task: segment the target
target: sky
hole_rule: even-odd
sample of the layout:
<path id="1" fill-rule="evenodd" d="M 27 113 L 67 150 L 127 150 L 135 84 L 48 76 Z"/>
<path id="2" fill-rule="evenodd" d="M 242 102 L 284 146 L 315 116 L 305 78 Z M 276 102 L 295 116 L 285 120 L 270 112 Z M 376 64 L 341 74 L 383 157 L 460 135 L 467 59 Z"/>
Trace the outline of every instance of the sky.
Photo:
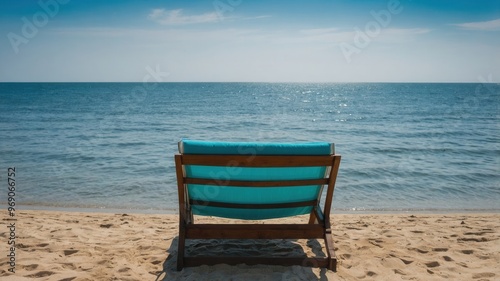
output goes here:
<path id="1" fill-rule="evenodd" d="M 154 0 L 133 1 L 61 0 L 0 0 L 0 82 L 482 82 L 500 82 L 500 1 L 496 0 L 382 0 L 311 0 L 307 1 L 235 0 L 164 1 Z"/>

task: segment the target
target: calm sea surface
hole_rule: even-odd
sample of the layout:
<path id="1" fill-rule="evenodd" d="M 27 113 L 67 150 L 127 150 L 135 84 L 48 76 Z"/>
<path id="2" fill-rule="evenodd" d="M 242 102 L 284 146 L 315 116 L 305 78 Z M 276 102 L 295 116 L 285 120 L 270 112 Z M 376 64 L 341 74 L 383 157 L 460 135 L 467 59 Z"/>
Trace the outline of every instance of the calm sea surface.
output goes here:
<path id="1" fill-rule="evenodd" d="M 239 141 L 324 141 L 336 143 L 336 150 L 342 157 L 333 207 L 336 211 L 357 210 L 373 211 L 432 210 L 500 210 L 500 84 L 332 84 L 248 83 L 175 83 L 153 84 L 131 83 L 0 83 L 0 188 L 0 204 L 5 205 L 7 201 L 7 169 L 15 166 L 17 190 L 15 199 L 21 207 L 117 208 L 143 210 L 176 211 L 177 197 L 173 156 L 177 151 L 177 142 L 182 138 Z"/>

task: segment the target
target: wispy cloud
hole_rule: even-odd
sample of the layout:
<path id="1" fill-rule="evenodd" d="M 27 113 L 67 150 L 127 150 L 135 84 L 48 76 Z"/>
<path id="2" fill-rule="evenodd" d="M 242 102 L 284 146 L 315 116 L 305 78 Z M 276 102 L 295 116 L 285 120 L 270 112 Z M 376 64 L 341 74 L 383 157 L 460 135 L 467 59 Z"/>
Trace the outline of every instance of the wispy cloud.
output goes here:
<path id="1" fill-rule="evenodd" d="M 387 34 L 404 36 L 403 35 L 409 36 L 407 35 L 417 35 L 429 33 L 432 30 L 425 28 L 389 28 L 383 31 L 384 32 Z"/>
<path id="2" fill-rule="evenodd" d="M 248 20 L 261 19 L 266 18 L 270 18 L 273 16 L 269 15 L 261 15 L 259 16 L 244 17 L 241 19 Z"/>
<path id="3" fill-rule="evenodd" d="M 361 30 L 357 30 L 341 29 L 333 27 L 328 28 L 308 29 L 299 30 L 299 34 L 303 35 L 298 37 L 305 40 L 318 42 L 331 43 L 353 42 L 356 38 L 361 36 L 368 37 L 369 42 L 372 40 L 396 43 L 401 42 L 406 42 L 415 38 L 418 36 L 431 32 L 432 30 L 425 28 L 391 28 L 381 29 L 379 33 L 374 36 L 373 35 L 369 36 Z"/>
<path id="4" fill-rule="evenodd" d="M 190 24 L 209 23 L 218 22 L 219 20 L 218 14 L 215 12 L 201 14 L 195 15 L 185 15 L 182 9 L 169 10 L 161 9 L 153 9 L 148 16 L 148 18 L 160 24 L 165 25 L 185 25 Z"/>
<path id="5" fill-rule="evenodd" d="M 323 28 L 309 29 L 305 29 L 299 30 L 300 33 L 308 35 L 313 35 L 324 34 L 333 33 L 339 31 L 339 28 L 335 28 L 333 27 L 331 28 Z"/>
<path id="6" fill-rule="evenodd" d="M 455 24 L 451 24 L 451 25 L 459 27 L 461 29 L 468 30 L 489 31 L 499 31 L 500 29 L 500 19 L 496 19 L 496 20 L 477 22 L 472 22 Z"/>

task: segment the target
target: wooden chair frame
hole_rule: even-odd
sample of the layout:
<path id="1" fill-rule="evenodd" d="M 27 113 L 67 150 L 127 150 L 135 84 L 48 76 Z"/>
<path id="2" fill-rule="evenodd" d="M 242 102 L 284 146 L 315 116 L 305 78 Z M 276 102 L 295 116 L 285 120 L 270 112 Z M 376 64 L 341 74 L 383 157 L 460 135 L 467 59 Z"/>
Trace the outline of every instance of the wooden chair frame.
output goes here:
<path id="1" fill-rule="evenodd" d="M 177 270 L 181 271 L 185 267 L 204 265 L 226 264 L 233 265 L 244 263 L 250 265 L 262 264 L 275 265 L 297 265 L 327 268 L 336 272 L 337 259 L 334 250 L 330 218 L 330 214 L 336 180 L 341 159 L 341 155 L 311 156 L 289 156 L 207 155 L 177 154 L 175 158 L 179 201 L 179 233 Z M 327 257 L 219 257 L 209 256 L 185 257 L 185 245 L 186 239 L 324 239 Z M 320 205 L 321 191 L 317 200 L 303 202 L 280 204 L 237 204 L 203 201 L 204 202 L 190 200 L 188 195 L 187 184 L 203 184 L 260 188 L 286 186 L 321 185 L 327 185 L 326 197 L 323 211 Z M 247 208 L 264 209 L 305 206 L 313 206 L 308 224 L 195 224 L 191 206 L 195 204 L 199 204 L 229 208 Z M 183 165 L 228 166 L 229 163 L 233 167 L 293 167 L 326 166 L 328 169 L 324 179 L 315 180 L 259 181 L 225 181 L 221 185 L 217 180 L 209 179 L 196 179 L 187 177 Z"/>

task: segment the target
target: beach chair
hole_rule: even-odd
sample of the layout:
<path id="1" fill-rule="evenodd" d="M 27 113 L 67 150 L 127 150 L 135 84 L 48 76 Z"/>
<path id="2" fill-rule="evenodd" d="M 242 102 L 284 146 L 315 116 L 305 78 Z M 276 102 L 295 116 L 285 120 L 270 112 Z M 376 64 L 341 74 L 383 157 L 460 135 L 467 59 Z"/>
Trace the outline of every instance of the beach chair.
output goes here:
<path id="1" fill-rule="evenodd" d="M 326 268 L 335 271 L 337 261 L 334 251 L 330 220 L 330 214 L 335 184 L 341 157 L 335 154 L 333 143 L 269 143 L 247 142 L 216 142 L 189 140 L 182 140 L 179 144 L 179 153 L 175 157 L 179 202 L 179 232 L 177 270 L 193 266 L 223 264 L 234 265 L 238 264 L 297 265 Z M 186 239 L 323 239 L 327 255 L 312 257 L 250 257 L 190 256 L 185 255 Z M 200 224 L 195 223 L 193 215 L 218 217 L 243 220 L 252 220 L 253 223 L 220 224 L 222 223 Z M 309 214 L 308 222 L 293 224 L 256 224 L 255 220 L 290 217 Z M 327 189 L 323 208 L 320 203 L 325 185 Z"/>

